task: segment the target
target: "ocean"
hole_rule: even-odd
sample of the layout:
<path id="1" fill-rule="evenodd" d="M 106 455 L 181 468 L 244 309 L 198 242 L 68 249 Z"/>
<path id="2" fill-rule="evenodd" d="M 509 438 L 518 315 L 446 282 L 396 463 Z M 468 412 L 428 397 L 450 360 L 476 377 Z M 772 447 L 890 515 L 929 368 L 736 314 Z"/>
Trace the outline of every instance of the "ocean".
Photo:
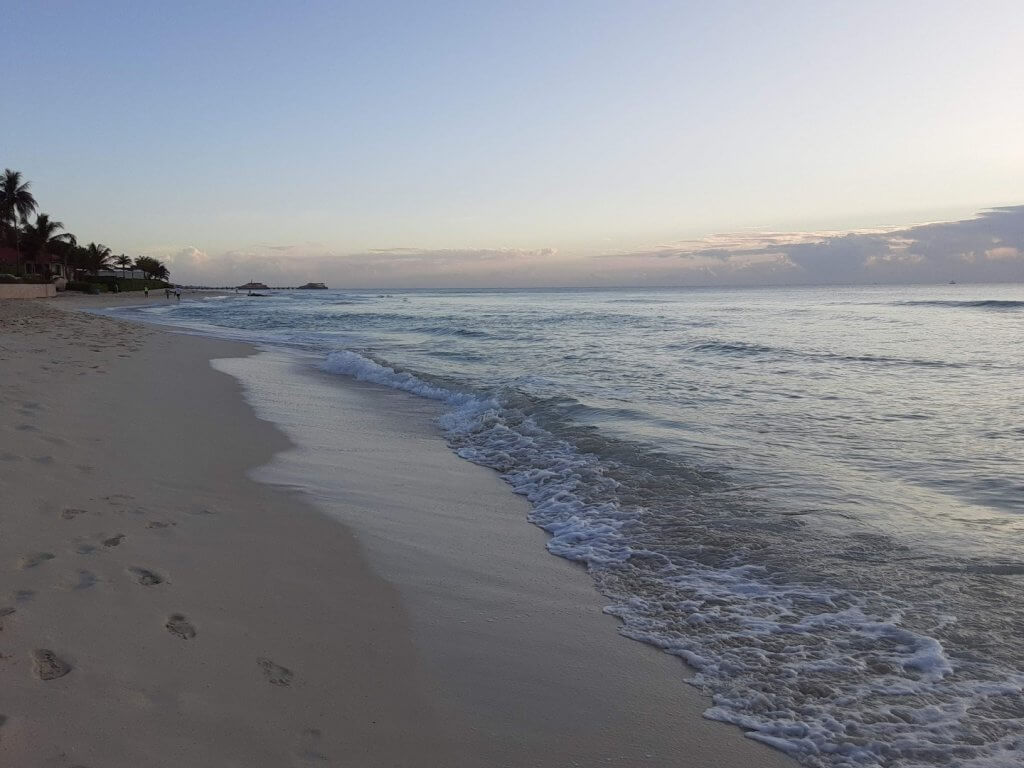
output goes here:
<path id="1" fill-rule="evenodd" d="M 585 565 L 625 635 L 681 657 L 697 672 L 691 682 L 713 697 L 705 716 L 732 723 L 811 766 L 1019 766 L 1024 764 L 1024 418 L 1024 286 L 953 286 L 475 291 L 290 291 L 261 296 L 202 297 L 111 311 L 115 314 L 298 352 L 322 371 L 394 388 L 441 403 L 440 427 L 460 457 L 492 468 L 531 503 L 530 521 L 549 533 L 548 551 Z"/>

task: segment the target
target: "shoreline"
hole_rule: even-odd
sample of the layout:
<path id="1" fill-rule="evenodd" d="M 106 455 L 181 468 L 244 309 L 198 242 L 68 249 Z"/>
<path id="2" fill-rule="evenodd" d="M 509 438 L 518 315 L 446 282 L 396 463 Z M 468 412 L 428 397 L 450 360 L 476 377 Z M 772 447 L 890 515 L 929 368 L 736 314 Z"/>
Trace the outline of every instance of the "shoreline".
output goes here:
<path id="1" fill-rule="evenodd" d="M 607 603 L 582 565 L 547 552 L 548 534 L 526 519 L 531 506 L 492 470 L 460 458 L 448 446 L 435 422 L 440 404 L 393 389 L 309 368 L 310 357 L 268 348 L 251 358 L 217 361 L 214 366 L 239 378 L 258 415 L 279 425 L 294 443 L 254 475 L 271 485 L 303 488 L 318 508 L 354 531 L 371 566 L 399 591 L 408 610 L 415 646 L 446 720 L 459 723 L 461 746 L 477 757 L 466 765 L 681 765 L 696 752 L 703 766 L 795 766 L 785 754 L 747 738 L 734 726 L 702 717 L 711 700 L 685 681 L 693 672 L 677 657 L 619 634 L 620 621 L 602 611 Z"/>
<path id="2" fill-rule="evenodd" d="M 5 584 L 0 652 L 3 684 L 0 762 L 12 765 L 65 766 L 189 766 L 346 764 L 396 765 L 425 752 L 447 759 L 451 752 L 420 684 L 402 607 L 393 589 L 369 570 L 348 530 L 323 517 L 298 495 L 256 483 L 246 474 L 289 444 L 275 427 L 254 417 L 232 379 L 209 368 L 210 358 L 251 354 L 248 345 L 180 335 L 30 302 L 0 304 L 0 354 L 5 373 L 0 471 L 5 499 L 0 552 Z M 33 653 L 48 650 L 71 671 L 55 679 L 41 679 Z"/>
<path id="3" fill-rule="evenodd" d="M 4 522 L 3 562 L 33 548 L 55 556 L 17 574 L 36 595 L 2 620 L 7 721 L 0 728 L 0 754 L 47 765 L 101 764 L 292 765 L 321 764 L 444 765 L 686 764 L 698 754 L 701 766 L 794 765 L 785 755 L 746 739 L 737 728 L 701 718 L 709 701 L 684 682 L 681 661 L 615 633 L 615 620 L 601 614 L 602 599 L 582 568 L 545 552 L 546 535 L 525 520 L 525 504 L 493 472 L 455 457 L 432 424 L 433 404 L 396 391 L 338 380 L 302 381 L 303 392 L 330 398 L 341 465 L 330 465 L 341 485 L 318 497 L 288 490 L 309 481 L 312 450 L 297 439 L 302 430 L 273 426 L 250 391 L 259 419 L 243 398 L 243 386 L 209 364 L 266 373 L 267 363 L 247 345 L 166 331 L 79 312 L 64 312 L 67 322 L 59 335 L 52 327 L 11 334 L 3 322 L 0 355 L 12 361 L 37 397 L 7 388 L 8 409 L 29 402 L 68 401 L 63 408 L 26 409 L 26 431 L 4 424 L 2 477 L 50 476 L 68 467 L 70 481 L 18 492 L 18 517 Z M 60 679 L 41 681 L 25 666 L 30 647 L 42 635 L 75 669 Z M 30 313 L 145 302 L 123 295 L 69 299 Z M 25 434 L 65 441 L 38 457 L 17 441 Z M 43 762 L 30 750 L 42 732 L 66 757 Z M 89 536 L 125 534 L 120 545 L 79 554 Z M 182 640 L 160 624 L 181 612 L 197 636 Z M 150 568 L 165 581 L 147 587 L 130 582 L 128 567 Z M 96 577 L 87 588 L 67 587 L 76 569 Z M 135 723 L 131 754 L 121 753 L 125 723 Z M 101 635 L 131 627 L 108 651 Z M 134 337 L 130 357 L 113 338 L 120 334 Z M 80 376 L 50 375 L 54 359 Z M 92 661 L 106 666 L 107 688 L 95 688 L 99 673 Z M 100 691 L 118 710 L 94 711 Z M 89 513 L 62 519 L 71 504 Z M 30 713 L 20 702 L 48 702 Z M 144 527 L 152 521 L 174 523 L 162 529 Z M 113 505 L 105 496 L 133 496 Z M 233 732 L 208 726 L 228 721 Z"/>

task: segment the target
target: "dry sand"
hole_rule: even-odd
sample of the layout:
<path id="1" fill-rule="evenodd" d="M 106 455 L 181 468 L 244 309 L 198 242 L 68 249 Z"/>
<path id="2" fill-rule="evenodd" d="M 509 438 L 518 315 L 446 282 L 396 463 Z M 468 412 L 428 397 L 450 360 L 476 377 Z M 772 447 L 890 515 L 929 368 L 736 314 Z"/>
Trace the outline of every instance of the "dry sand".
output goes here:
<path id="1" fill-rule="evenodd" d="M 210 359 L 245 359 L 255 351 L 246 345 L 178 335 L 59 308 L 139 301 L 125 296 L 0 303 L 0 766 L 84 766 L 91 768 L 242 766 L 556 766 L 571 765 L 792 766 L 784 756 L 743 738 L 738 730 L 699 717 L 707 701 L 684 683 L 679 662 L 618 636 L 583 570 L 544 553 L 542 534 L 523 521 L 523 503 L 491 472 L 454 458 L 430 424 L 431 408 L 401 394 L 323 381 L 320 395 L 331 398 L 331 453 L 338 494 L 309 503 L 302 494 L 249 479 L 249 471 L 278 457 L 260 476 L 279 481 L 299 476 L 317 456 L 253 414 L 234 378 L 211 369 Z"/>

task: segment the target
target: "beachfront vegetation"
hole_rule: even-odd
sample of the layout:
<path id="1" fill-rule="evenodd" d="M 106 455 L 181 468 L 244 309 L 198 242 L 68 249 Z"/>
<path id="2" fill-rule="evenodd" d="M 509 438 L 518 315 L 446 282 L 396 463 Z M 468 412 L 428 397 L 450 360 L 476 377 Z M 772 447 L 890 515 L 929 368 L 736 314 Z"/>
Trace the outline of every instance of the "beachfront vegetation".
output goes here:
<path id="1" fill-rule="evenodd" d="M 75 245 L 76 241 L 73 234 L 59 231 L 65 228 L 62 222 L 51 220 L 46 213 L 38 213 L 34 224 L 26 223 L 23 227 L 22 251 L 30 258 L 36 261 L 42 261 L 48 253 L 52 253 L 54 244 L 59 242 Z"/>
<path id="2" fill-rule="evenodd" d="M 169 273 L 166 267 L 155 258 L 141 256 L 135 260 L 135 268 L 144 272 L 149 278 L 166 279 Z"/>
<path id="3" fill-rule="evenodd" d="M 110 248 L 104 245 L 90 242 L 81 255 L 78 260 L 79 267 L 90 272 L 95 276 L 102 269 L 108 269 L 111 265 L 112 252 Z"/>
<path id="4" fill-rule="evenodd" d="M 38 212 L 38 204 L 31 190 L 31 183 L 23 179 L 22 172 L 6 169 L 0 176 L 0 247 L 12 248 L 15 253 L 15 264 L 0 266 L 0 271 L 6 272 L 13 267 L 12 280 L 39 279 L 42 275 L 48 281 L 50 265 L 54 260 L 66 265 L 69 278 L 76 272 L 89 274 L 95 278 L 101 270 L 109 269 L 116 265 L 122 269 L 122 279 L 126 269 L 133 266 L 142 271 L 151 279 L 165 280 L 169 279 L 169 269 L 156 258 L 141 256 L 134 260 L 124 254 L 115 257 L 108 246 L 91 242 L 86 246 L 79 246 L 75 236 L 64 230 L 63 222 L 52 220 L 48 214 Z M 27 274 L 26 265 L 35 265 L 37 274 Z M 122 280 L 126 289 L 131 290 L 127 280 Z M 46 267 L 42 274 L 38 273 L 39 265 Z"/>
<path id="5" fill-rule="evenodd" d="M 18 239 L 21 225 L 27 223 L 29 216 L 37 209 L 37 204 L 33 195 L 30 190 L 30 182 L 22 180 L 21 172 L 5 169 L 4 173 L 0 180 L 0 219 L 3 223 L 5 234 L 10 230 L 9 239 L 13 240 L 13 246 L 19 255 L 17 266 L 20 272 L 20 250 L 18 246 Z"/>

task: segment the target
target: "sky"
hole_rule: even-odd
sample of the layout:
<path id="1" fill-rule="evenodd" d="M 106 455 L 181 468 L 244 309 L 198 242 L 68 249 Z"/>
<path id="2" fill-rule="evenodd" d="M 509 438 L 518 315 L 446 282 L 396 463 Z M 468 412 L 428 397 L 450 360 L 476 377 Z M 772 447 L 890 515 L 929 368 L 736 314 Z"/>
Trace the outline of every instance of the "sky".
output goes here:
<path id="1" fill-rule="evenodd" d="M 0 122 L 0 166 L 23 171 L 43 209 L 84 241 L 100 241 L 119 253 L 162 257 L 180 283 L 222 284 L 253 279 L 280 284 L 322 279 L 340 287 L 706 284 L 868 281 L 1024 280 L 1024 173 L 1024 2 L 976 2 L 682 2 L 575 0 L 487 2 L 84 2 L 4 0 L 4 114 Z"/>

